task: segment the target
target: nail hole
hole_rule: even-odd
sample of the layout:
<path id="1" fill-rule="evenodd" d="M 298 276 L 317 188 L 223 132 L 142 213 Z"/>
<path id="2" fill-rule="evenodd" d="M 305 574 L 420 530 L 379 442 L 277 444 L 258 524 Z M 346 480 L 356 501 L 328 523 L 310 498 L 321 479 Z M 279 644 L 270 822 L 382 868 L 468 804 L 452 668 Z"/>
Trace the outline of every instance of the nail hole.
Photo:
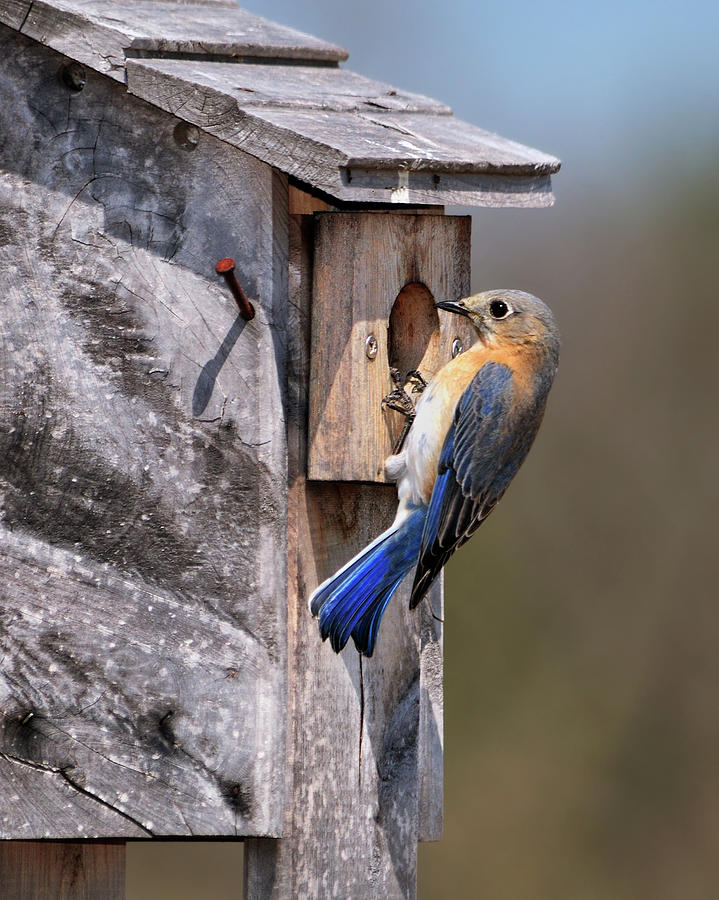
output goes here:
<path id="1" fill-rule="evenodd" d="M 193 151 L 197 147 L 200 137 L 200 131 L 198 127 L 187 122 L 181 121 L 175 127 L 173 134 L 174 140 L 179 146 L 188 151 Z"/>
<path id="2" fill-rule="evenodd" d="M 84 88 L 86 84 L 86 73 L 84 67 L 75 61 L 70 61 L 63 64 L 58 71 L 58 77 L 61 83 L 69 90 L 75 93 L 81 92 Z"/>

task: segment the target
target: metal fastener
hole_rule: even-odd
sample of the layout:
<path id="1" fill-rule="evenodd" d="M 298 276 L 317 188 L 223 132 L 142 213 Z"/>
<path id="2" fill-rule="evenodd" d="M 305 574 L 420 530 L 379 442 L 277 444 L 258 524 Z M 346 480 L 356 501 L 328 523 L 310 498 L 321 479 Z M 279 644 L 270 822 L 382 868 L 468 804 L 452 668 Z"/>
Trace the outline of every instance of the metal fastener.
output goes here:
<path id="1" fill-rule="evenodd" d="M 464 350 L 463 344 L 459 338 L 455 338 L 452 344 L 452 358 L 454 358 L 463 352 Z"/>
<path id="2" fill-rule="evenodd" d="M 367 358 L 371 360 L 375 359 L 377 355 L 378 349 L 378 345 L 377 340 L 374 334 L 370 334 L 366 339 L 365 346 L 365 350 Z"/>
<path id="3" fill-rule="evenodd" d="M 255 310 L 239 283 L 235 274 L 235 261 L 231 258 L 224 258 L 217 263 L 215 267 L 217 273 L 223 277 L 229 288 L 237 304 L 240 314 L 245 321 L 251 320 L 255 315 Z"/>

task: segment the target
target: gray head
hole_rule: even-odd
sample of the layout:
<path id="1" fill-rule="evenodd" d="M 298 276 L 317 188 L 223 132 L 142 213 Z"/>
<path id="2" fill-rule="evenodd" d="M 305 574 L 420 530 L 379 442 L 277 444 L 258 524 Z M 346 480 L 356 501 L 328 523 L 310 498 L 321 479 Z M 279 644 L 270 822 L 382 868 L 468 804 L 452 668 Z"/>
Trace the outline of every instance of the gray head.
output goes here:
<path id="1" fill-rule="evenodd" d="M 515 290 L 490 290 L 456 301 L 443 301 L 436 303 L 435 307 L 468 317 L 479 333 L 479 338 L 487 345 L 530 344 L 542 349 L 551 356 L 558 358 L 560 341 L 559 332 L 551 311 L 543 301 L 528 293 Z"/>

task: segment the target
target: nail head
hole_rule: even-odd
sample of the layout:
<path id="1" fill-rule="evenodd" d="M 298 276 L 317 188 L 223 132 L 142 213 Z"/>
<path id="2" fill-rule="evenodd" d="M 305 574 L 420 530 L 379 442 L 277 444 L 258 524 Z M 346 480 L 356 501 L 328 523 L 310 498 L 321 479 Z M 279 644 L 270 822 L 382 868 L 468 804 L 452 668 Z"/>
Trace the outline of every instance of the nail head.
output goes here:
<path id="1" fill-rule="evenodd" d="M 452 358 L 454 358 L 461 354 L 464 350 L 463 344 L 459 338 L 455 338 L 452 345 Z"/>
<path id="2" fill-rule="evenodd" d="M 230 258 L 224 258 L 217 262 L 215 267 L 217 274 L 223 274 L 234 271 L 235 267 L 235 263 L 234 259 Z"/>
<path id="3" fill-rule="evenodd" d="M 365 344 L 365 350 L 367 358 L 371 360 L 375 359 L 377 355 L 378 349 L 378 344 L 376 338 L 372 333 L 367 338 Z"/>

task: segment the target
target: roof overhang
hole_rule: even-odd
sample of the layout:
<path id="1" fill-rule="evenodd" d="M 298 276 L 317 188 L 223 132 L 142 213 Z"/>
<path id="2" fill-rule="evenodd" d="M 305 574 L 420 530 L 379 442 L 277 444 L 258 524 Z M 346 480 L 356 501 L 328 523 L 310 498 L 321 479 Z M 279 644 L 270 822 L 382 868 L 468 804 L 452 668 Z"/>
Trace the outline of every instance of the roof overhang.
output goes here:
<path id="1" fill-rule="evenodd" d="M 342 48 L 252 15 L 229 0 L 201 0 L 195 3 L 109 0 L 0 0 L 0 21 L 91 68 L 126 84 L 129 92 L 277 168 L 308 188 L 343 203 L 544 207 L 552 204 L 551 177 L 561 166 L 556 158 L 495 135 L 455 118 L 443 103 L 404 91 L 337 67 L 348 54 Z"/>

